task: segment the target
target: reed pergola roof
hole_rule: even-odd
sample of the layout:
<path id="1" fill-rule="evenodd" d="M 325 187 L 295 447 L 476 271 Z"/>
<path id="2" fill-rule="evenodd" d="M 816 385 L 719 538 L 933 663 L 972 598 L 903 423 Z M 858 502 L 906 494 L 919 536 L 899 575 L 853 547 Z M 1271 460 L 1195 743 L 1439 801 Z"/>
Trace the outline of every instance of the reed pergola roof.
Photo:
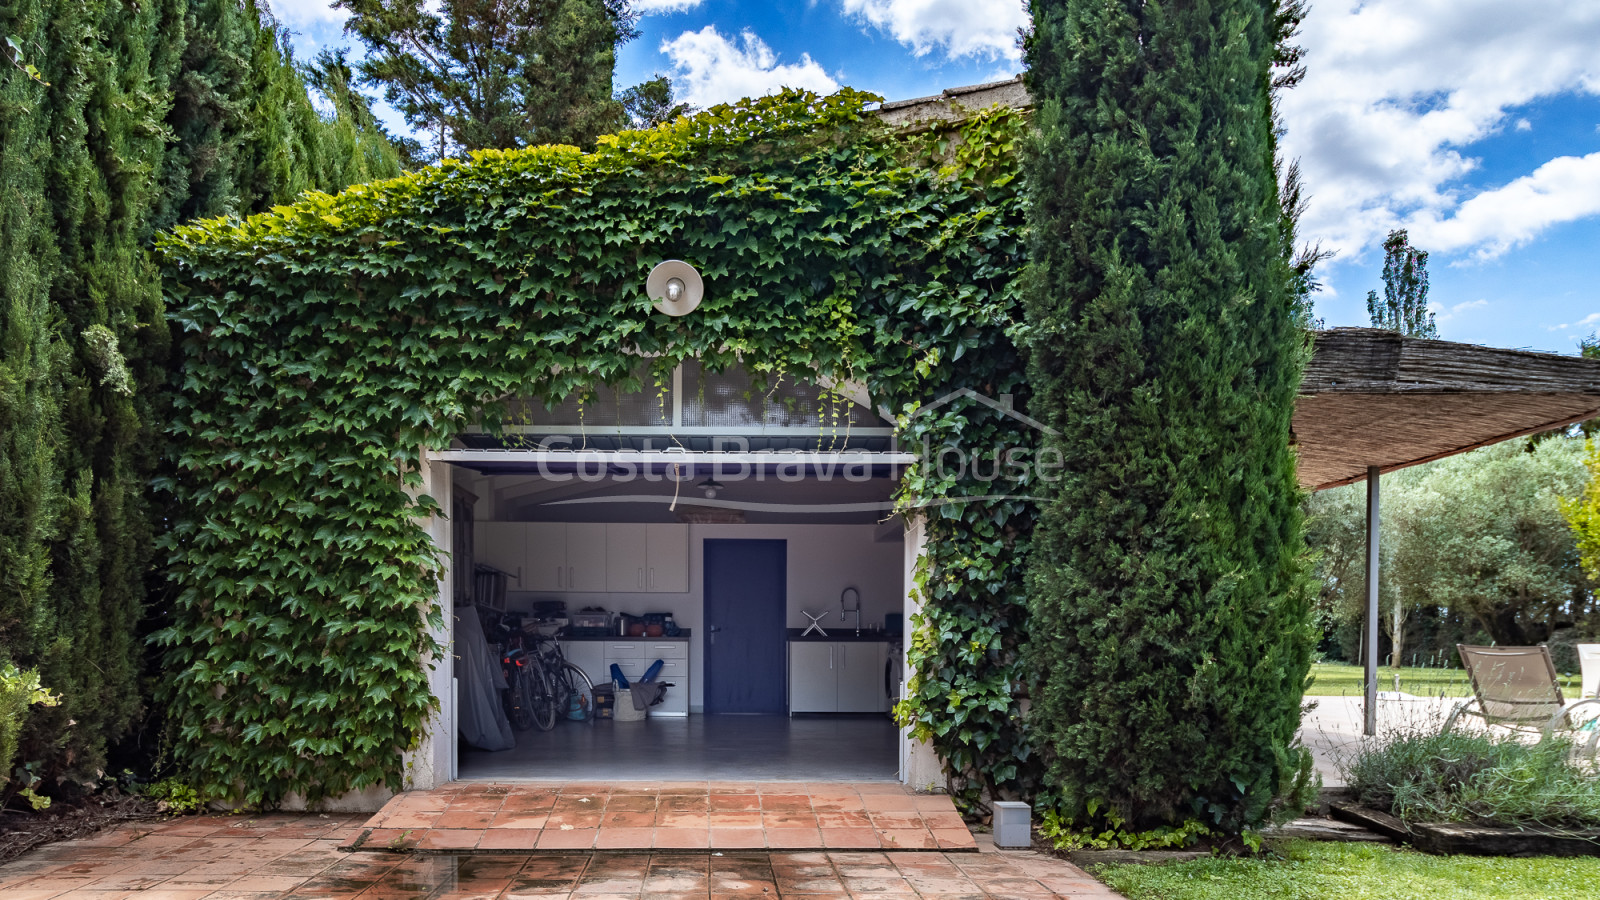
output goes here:
<path id="1" fill-rule="evenodd" d="M 1600 414 L 1600 360 L 1407 337 L 1391 331 L 1368 328 L 1337 328 L 1318 332 L 1293 417 L 1293 438 L 1299 452 L 1299 478 L 1308 489 L 1319 490 L 1363 480 L 1370 465 L 1387 472 L 1514 438 L 1576 423 Z"/>

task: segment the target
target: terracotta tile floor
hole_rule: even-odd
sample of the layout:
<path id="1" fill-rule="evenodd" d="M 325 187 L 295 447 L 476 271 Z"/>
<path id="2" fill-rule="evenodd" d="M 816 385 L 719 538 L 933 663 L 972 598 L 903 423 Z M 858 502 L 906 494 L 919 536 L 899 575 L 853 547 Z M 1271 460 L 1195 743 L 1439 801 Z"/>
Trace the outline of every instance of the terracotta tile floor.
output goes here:
<path id="1" fill-rule="evenodd" d="M 415 791 L 395 796 L 347 846 L 364 851 L 695 850 L 910 850 L 971 851 L 976 845 L 948 796 L 916 794 L 899 785 L 886 783 L 731 783 L 500 784 L 463 781 L 434 791 Z"/>
<path id="2" fill-rule="evenodd" d="M 714 900 L 740 898 L 836 900 L 883 896 L 932 900 L 1043 900 L 1047 898 L 1117 898 L 1117 894 L 1064 861 L 1029 852 L 755 852 L 747 851 L 409 854 L 354 854 L 339 852 L 338 845 L 359 828 L 361 818 L 285 814 L 250 818 L 202 817 L 118 826 L 93 838 L 49 845 L 0 867 L 0 897 L 13 900 L 261 900 L 276 898 L 343 900 L 424 900 L 607 900 Z"/>

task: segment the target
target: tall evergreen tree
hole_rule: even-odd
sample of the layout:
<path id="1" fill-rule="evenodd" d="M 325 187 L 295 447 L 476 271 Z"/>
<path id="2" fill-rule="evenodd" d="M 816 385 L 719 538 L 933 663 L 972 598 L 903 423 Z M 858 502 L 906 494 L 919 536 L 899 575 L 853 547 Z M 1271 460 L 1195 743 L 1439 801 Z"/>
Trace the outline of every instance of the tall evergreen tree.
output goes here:
<path id="1" fill-rule="evenodd" d="M 385 99 L 401 111 L 412 128 L 431 137 L 432 150 L 439 158 L 482 149 L 511 149 L 540 144 L 563 143 L 585 146 L 623 121 L 621 103 L 611 93 L 616 50 L 637 35 L 627 0 L 443 0 L 436 6 L 424 0 L 336 0 L 352 14 L 345 28 L 364 42 L 369 53 L 359 68 L 366 82 L 383 90 Z"/>
<path id="2" fill-rule="evenodd" d="M 22 738 L 18 762 L 39 763 L 49 791 L 65 780 L 90 780 L 106 765 L 108 747 L 129 733 L 141 709 L 139 628 L 154 563 L 152 510 L 147 490 L 161 447 L 159 409 L 169 363 L 159 277 L 147 250 L 154 231 L 193 216 L 248 212 L 289 200 L 306 188 L 336 189 L 354 181 L 398 174 L 397 156 L 368 125 L 318 116 L 275 22 L 252 0 L 11 0 L 0 9 L 0 333 L 0 659 L 39 670 L 43 684 L 63 698 L 59 706 L 35 708 Z"/>
<path id="3" fill-rule="evenodd" d="M 1030 649 L 1041 677 L 1029 721 L 1050 755 L 1049 778 L 1060 813 L 1074 826 L 1139 830 L 1191 820 L 1226 831 L 1251 826 L 1270 813 L 1274 798 L 1308 773 L 1309 756 L 1293 747 L 1312 646 L 1302 521 L 1288 426 L 1306 349 L 1302 295 L 1311 281 L 1292 259 L 1294 200 L 1280 195 L 1273 98 L 1275 61 L 1297 75 L 1289 40 L 1302 13 L 1297 3 L 1251 0 L 1166 4 L 1129 0 L 1032 0 L 1033 30 L 1025 39 L 1029 86 L 1039 108 L 1029 171 L 1031 269 L 1025 297 L 1031 335 L 1032 411 L 1060 432 L 1049 444 L 1065 463 L 1042 508 L 1030 559 Z"/>
<path id="4" fill-rule="evenodd" d="M 1406 229 L 1392 230 L 1384 242 L 1385 260 L 1383 269 L 1384 297 L 1380 300 L 1376 291 L 1368 291 L 1367 306 L 1373 327 L 1396 331 L 1409 336 L 1428 338 L 1439 337 L 1433 313 L 1428 310 L 1427 301 L 1429 278 L 1427 271 L 1428 252 L 1411 247 Z"/>
<path id="5" fill-rule="evenodd" d="M 617 97 L 622 106 L 625 120 L 622 124 L 635 129 L 644 129 L 670 122 L 682 116 L 691 115 L 696 111 L 690 104 L 677 102 L 671 80 L 665 76 L 659 76 L 620 92 Z"/>

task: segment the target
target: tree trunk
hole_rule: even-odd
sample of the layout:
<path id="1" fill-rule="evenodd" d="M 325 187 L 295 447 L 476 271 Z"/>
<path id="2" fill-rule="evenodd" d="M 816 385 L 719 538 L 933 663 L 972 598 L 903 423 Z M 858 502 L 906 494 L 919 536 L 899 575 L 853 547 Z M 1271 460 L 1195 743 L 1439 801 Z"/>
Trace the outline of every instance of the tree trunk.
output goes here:
<path id="1" fill-rule="evenodd" d="M 1407 611 L 1404 605 L 1397 600 L 1391 608 L 1390 615 L 1389 636 L 1391 640 L 1391 667 L 1400 668 L 1402 664 L 1402 658 L 1404 635 L 1404 627 Z"/>

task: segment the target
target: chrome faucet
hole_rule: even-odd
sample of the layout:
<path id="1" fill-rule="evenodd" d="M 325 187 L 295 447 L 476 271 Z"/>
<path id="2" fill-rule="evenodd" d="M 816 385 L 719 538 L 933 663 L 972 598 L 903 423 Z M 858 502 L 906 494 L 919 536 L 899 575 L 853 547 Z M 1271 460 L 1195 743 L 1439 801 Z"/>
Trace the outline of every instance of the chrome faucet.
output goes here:
<path id="1" fill-rule="evenodd" d="M 851 612 L 855 612 L 855 632 L 857 637 L 861 635 L 860 616 L 860 598 L 859 591 L 853 587 L 848 587 L 841 593 L 841 622 L 847 621 L 847 615 Z"/>

